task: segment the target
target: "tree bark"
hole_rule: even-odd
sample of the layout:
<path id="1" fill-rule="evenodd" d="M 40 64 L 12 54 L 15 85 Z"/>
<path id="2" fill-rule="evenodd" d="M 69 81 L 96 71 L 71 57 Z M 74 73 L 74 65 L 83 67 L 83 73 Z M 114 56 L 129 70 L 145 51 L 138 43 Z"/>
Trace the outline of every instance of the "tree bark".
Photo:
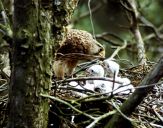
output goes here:
<path id="1" fill-rule="evenodd" d="M 49 93 L 49 88 L 51 85 L 51 80 L 52 72 L 51 68 L 52 62 L 54 56 L 53 51 L 55 48 L 56 44 L 62 40 L 64 35 L 64 27 L 67 25 L 74 8 L 77 2 L 76 0 L 72 0 L 68 2 L 53 1 L 53 2 L 44 0 L 40 1 L 30 0 L 15 0 L 14 3 L 13 28 L 13 42 L 11 46 L 11 77 L 9 89 L 9 120 L 8 127 L 11 128 L 45 128 L 47 127 L 48 115 L 49 106 L 48 103 L 48 99 L 40 97 L 40 93 L 47 94 Z"/>
<path id="2" fill-rule="evenodd" d="M 124 102 L 120 108 L 121 112 L 127 116 L 130 116 L 135 109 L 142 101 L 152 89 L 154 87 L 152 86 L 148 86 L 148 85 L 157 83 L 163 75 L 163 56 L 155 67 L 154 65 L 154 67 L 152 71 L 148 74 L 140 84 L 139 87 L 144 86 L 146 87 L 138 88 L 136 89 L 134 93 L 130 96 L 128 100 Z M 106 128 L 127 128 L 127 126 L 125 126 L 129 124 L 129 121 L 124 118 L 118 111 L 110 120 L 108 123 L 105 127 Z"/>

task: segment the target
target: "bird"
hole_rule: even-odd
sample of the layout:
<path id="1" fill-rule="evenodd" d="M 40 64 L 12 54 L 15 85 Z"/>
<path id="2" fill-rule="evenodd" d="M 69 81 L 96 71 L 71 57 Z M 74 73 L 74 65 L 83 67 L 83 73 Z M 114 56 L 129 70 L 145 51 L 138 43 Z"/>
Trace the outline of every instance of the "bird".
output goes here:
<path id="1" fill-rule="evenodd" d="M 121 83 L 122 84 L 118 84 L 117 88 L 116 86 L 117 90 L 113 93 L 125 94 L 128 94 L 134 92 L 135 88 L 134 87 L 131 83 L 130 79 L 129 79 L 125 77 L 121 78 L 123 77 L 117 77 L 116 80 L 117 81 Z"/>
<path id="2" fill-rule="evenodd" d="M 94 88 L 95 88 L 95 91 L 102 93 L 109 93 L 106 95 L 110 95 L 112 91 L 112 94 L 119 94 L 117 95 L 129 94 L 133 92 L 135 91 L 133 90 L 135 90 L 133 85 L 132 85 L 130 80 L 128 78 L 124 78 L 118 77 L 114 79 L 115 83 L 114 83 L 110 81 L 96 82 L 96 84 Z"/>
<path id="3" fill-rule="evenodd" d="M 114 61 L 112 60 L 114 59 L 107 58 L 109 59 L 105 59 L 103 62 L 103 65 L 106 70 L 109 74 L 110 77 L 114 77 L 115 74 L 115 79 L 118 75 L 120 67 L 119 64 Z"/>
<path id="4" fill-rule="evenodd" d="M 102 93 L 107 92 L 112 90 L 112 82 L 108 81 L 100 80 L 87 80 L 87 83 L 95 85 L 94 86 L 94 90 L 95 92 L 99 92 Z M 103 67 L 103 66 L 96 64 L 91 66 L 87 69 L 86 70 L 87 77 L 104 77 L 105 75 L 105 71 Z"/>
<path id="5" fill-rule="evenodd" d="M 96 82 L 101 81 L 99 80 L 86 80 L 86 81 L 85 83 L 81 85 L 77 82 L 76 81 L 72 81 L 68 84 L 75 89 L 77 89 L 81 91 L 85 91 L 85 90 L 89 91 L 93 91 L 91 92 L 95 91 L 95 86 Z M 92 65 L 88 68 L 87 68 L 85 72 L 87 77 L 103 77 L 104 75 L 104 69 L 101 65 L 95 64 L 96 65 Z M 74 91 L 70 91 L 77 96 L 81 97 L 85 97 L 88 96 L 88 95 L 82 92 Z"/>
<path id="6" fill-rule="evenodd" d="M 124 77 L 118 77 L 114 78 L 112 77 L 109 79 L 113 81 L 97 80 L 86 80 L 86 83 L 82 85 L 79 85 L 77 82 L 73 81 L 69 83 L 72 86 L 77 89 L 83 90 L 84 91 L 85 89 L 91 91 L 89 90 L 96 92 L 103 93 L 107 93 L 107 95 L 111 95 L 111 91 L 113 95 L 114 94 L 119 94 L 117 95 L 129 94 L 133 92 L 135 90 L 133 85 L 132 85 L 130 80 L 128 78 Z M 95 64 L 86 69 L 86 73 L 87 77 L 104 77 L 105 73 L 105 71 L 103 67 L 101 65 Z M 74 94 L 81 97 L 85 97 L 89 95 L 84 94 L 81 92 L 72 91 L 73 93 Z M 114 84 L 113 82 L 114 80 Z"/>
<path id="7" fill-rule="evenodd" d="M 104 77 L 105 71 L 104 73 L 104 68 L 100 65 L 97 64 L 93 65 L 86 69 L 86 73 L 87 77 Z M 99 81 L 97 80 L 87 80 L 86 82 L 91 83 L 89 84 L 93 84 L 95 81 Z"/>
<path id="8" fill-rule="evenodd" d="M 68 30 L 67 28 L 67 33 L 64 40 L 56 51 L 56 53 L 53 65 L 53 69 L 55 76 L 59 79 L 64 79 L 65 76 L 71 76 L 73 71 L 75 70 L 75 68 L 80 61 L 90 60 L 94 59 L 93 56 L 99 57 L 104 58 L 105 56 L 105 50 L 103 46 L 93 38 L 91 34 L 86 31 L 82 30 L 74 29 L 69 28 Z M 92 56 L 88 56 L 88 55 L 92 55 Z"/>
<path id="9" fill-rule="evenodd" d="M 86 74 L 87 72 L 88 76 L 99 77 L 103 77 L 104 75 L 104 68 L 100 65 L 97 64 L 93 65 L 90 67 L 86 69 Z"/>
<path id="10" fill-rule="evenodd" d="M 69 85 L 72 89 L 71 93 L 72 91 L 72 95 L 73 94 L 78 97 L 85 97 L 89 96 L 85 93 L 83 92 L 89 92 L 87 91 L 91 92 L 89 91 L 93 92 L 94 90 L 94 84 L 90 84 L 88 83 L 81 85 L 77 82 L 75 81 L 71 81 L 69 84 Z M 72 90 L 75 89 L 77 90 Z"/>
<path id="11" fill-rule="evenodd" d="M 108 59 L 106 64 L 109 64 L 111 69 L 112 69 L 112 72 L 116 71 L 116 77 L 114 78 L 115 77 L 110 77 L 110 79 L 116 81 L 113 83 L 112 81 L 96 80 L 88 80 L 86 81 L 90 84 L 93 84 L 93 88 L 95 92 L 96 91 L 102 93 L 112 92 L 113 90 L 113 94 L 129 94 L 129 93 L 134 91 L 134 87 L 131 83 L 131 82 L 128 78 L 124 77 L 125 78 L 119 77 L 118 78 L 119 68 L 119 64 L 116 63 L 116 62 L 109 60 Z M 92 77 L 104 77 L 105 75 L 105 71 L 103 67 L 100 65 L 97 64 L 90 66 L 86 71 L 87 76 Z M 108 93 L 109 96 L 112 93 Z M 116 68 L 113 67 L 115 66 Z"/>

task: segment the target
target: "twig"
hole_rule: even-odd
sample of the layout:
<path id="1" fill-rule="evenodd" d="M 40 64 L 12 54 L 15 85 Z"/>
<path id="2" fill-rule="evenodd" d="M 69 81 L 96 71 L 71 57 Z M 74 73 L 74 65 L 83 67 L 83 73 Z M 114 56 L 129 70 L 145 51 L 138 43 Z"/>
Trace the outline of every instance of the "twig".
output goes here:
<path id="1" fill-rule="evenodd" d="M 143 24 L 144 27 L 148 27 L 152 29 L 153 31 L 153 32 L 159 41 L 161 38 L 159 32 L 155 26 L 143 16 L 140 16 L 138 17 Z M 142 25 L 141 24 L 141 26 L 142 26 Z"/>
<path id="2" fill-rule="evenodd" d="M 105 38 L 106 37 L 100 37 L 97 39 L 99 39 L 110 44 L 111 45 L 115 46 L 119 46 L 120 45 L 110 40 Z"/>
<path id="3" fill-rule="evenodd" d="M 125 49 L 127 45 L 127 41 L 125 40 L 123 45 L 121 47 L 117 47 L 117 48 L 110 57 L 110 59 L 112 59 L 117 55 L 120 50 Z"/>
<path id="4" fill-rule="evenodd" d="M 90 12 L 88 11 L 78 16 L 78 18 L 76 18 L 73 20 L 72 21 L 73 24 L 75 24 L 79 21 L 85 18 L 90 15 Z M 99 8 L 100 9 L 102 5 L 101 3 L 95 6 L 95 7 L 91 9 L 92 13 L 92 14 L 96 12 L 96 10 L 97 12 Z"/>
<path id="5" fill-rule="evenodd" d="M 6 26 L 8 22 L 9 24 L 9 20 L 7 16 L 6 17 L 6 13 L 3 5 L 2 0 L 0 0 L 0 8 L 1 14 L 3 18 L 4 23 Z"/>
<path id="6" fill-rule="evenodd" d="M 96 34 L 96 37 L 97 39 L 100 38 L 107 36 L 111 36 L 115 38 L 116 39 L 117 39 L 122 42 L 123 42 L 123 39 L 120 39 L 122 38 L 112 33 L 108 32 L 104 32 L 100 34 Z"/>
<path id="7" fill-rule="evenodd" d="M 163 117 L 156 111 L 154 107 L 153 106 L 153 110 L 155 114 L 162 123 L 163 123 Z"/>
<path id="8" fill-rule="evenodd" d="M 143 114 L 133 113 L 133 115 L 144 117 L 148 118 L 152 120 L 159 121 L 159 120 L 153 117 L 149 116 L 145 113 Z"/>
<path id="9" fill-rule="evenodd" d="M 139 29 L 139 22 L 138 24 L 139 13 L 137 9 L 136 1 L 134 0 L 125 0 L 124 4 L 121 0 L 121 2 L 122 8 L 123 6 L 126 11 L 128 15 L 129 13 L 131 17 L 130 20 L 130 25 L 131 23 L 130 29 L 134 36 L 135 40 L 137 43 L 138 56 L 138 60 L 139 64 L 144 65 L 142 64 L 146 64 L 146 60 L 147 62 L 146 58 L 144 44 L 143 39 L 141 35 L 141 33 Z"/>
<path id="10" fill-rule="evenodd" d="M 9 23 L 9 20 L 7 16 L 6 15 L 4 7 L 2 1 L 0 0 L 0 9 L 2 17 L 3 17 L 4 25 L 0 24 L 0 30 L 4 36 L 9 37 L 7 38 L 12 38 L 13 34 L 11 27 Z M 10 42 L 9 42 L 7 43 L 12 43 Z M 6 41 L 8 41 L 7 39 Z"/>
<path id="11" fill-rule="evenodd" d="M 96 39 L 95 35 L 95 31 L 93 21 L 92 17 L 93 18 L 92 14 L 91 5 L 90 7 L 91 0 L 88 0 L 88 8 L 90 13 L 90 17 L 91 25 L 93 33 L 92 36 L 93 34 L 94 39 Z"/>
<path id="12" fill-rule="evenodd" d="M 112 78 L 100 77 L 82 77 L 80 78 L 72 78 L 63 80 L 59 80 L 55 82 L 58 83 L 64 83 L 74 81 L 79 81 L 92 80 L 101 80 L 114 82 L 112 81 L 114 80 Z M 115 81 L 113 81 L 116 83 L 123 84 L 121 82 Z"/>
<path id="13" fill-rule="evenodd" d="M 80 69 L 74 72 L 72 76 L 80 72 L 85 70 L 85 69 L 87 69 L 90 65 L 97 63 L 98 59 L 94 59 L 94 60 L 92 60 L 91 62 L 86 62 L 86 63 L 83 63 L 78 65 L 79 67 L 81 67 Z M 82 67 L 81 67 L 82 66 Z"/>
<path id="14" fill-rule="evenodd" d="M 70 107 L 71 108 L 75 111 L 83 115 L 84 115 L 89 118 L 93 120 L 97 119 L 96 118 L 86 113 L 81 111 L 73 106 L 67 102 L 60 99 L 59 98 L 48 95 L 44 94 L 40 94 L 40 96 L 51 99 L 64 104 Z"/>
<path id="15" fill-rule="evenodd" d="M 133 119 L 127 117 L 117 106 L 113 100 L 111 100 L 112 104 L 114 107 L 115 109 L 116 107 L 116 109 L 123 117 L 131 122 L 140 122 Z"/>
<path id="16" fill-rule="evenodd" d="M 92 123 L 85 127 L 88 128 L 94 128 L 97 123 L 101 120 L 107 118 L 107 117 L 112 115 L 115 114 L 116 111 L 115 110 L 111 111 L 95 119 Z"/>
<path id="17" fill-rule="evenodd" d="M 156 34 L 152 34 L 154 33 L 150 34 L 143 38 L 145 39 L 142 40 L 146 41 L 156 36 Z M 163 23 L 160 27 L 159 26 L 157 30 L 158 32 L 159 33 L 160 33 L 161 30 L 162 32 L 163 27 Z M 163 34 L 159 34 L 159 36 L 160 39 L 163 39 Z"/>
<path id="18" fill-rule="evenodd" d="M 150 125 L 156 128 L 156 127 L 159 128 L 163 128 L 163 126 L 157 124 L 151 123 L 150 124 Z"/>
<path id="19" fill-rule="evenodd" d="M 63 60 L 71 58 L 72 59 L 79 59 L 77 58 L 84 59 L 89 59 L 87 60 L 94 59 L 98 59 L 96 58 L 101 59 L 105 59 L 103 57 L 99 56 L 92 55 L 79 53 L 67 53 L 69 54 L 56 53 L 57 58 L 58 60 L 58 58 L 62 60 L 63 58 Z"/>

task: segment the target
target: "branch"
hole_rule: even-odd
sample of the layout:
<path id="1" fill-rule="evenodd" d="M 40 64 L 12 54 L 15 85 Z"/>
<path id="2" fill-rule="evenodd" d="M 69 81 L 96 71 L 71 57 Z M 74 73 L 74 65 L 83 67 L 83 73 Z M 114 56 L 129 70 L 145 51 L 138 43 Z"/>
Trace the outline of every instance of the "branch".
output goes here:
<path id="1" fill-rule="evenodd" d="M 65 60 L 66 59 L 71 59 L 69 58 L 74 59 L 78 59 L 78 58 L 86 60 L 85 59 L 91 60 L 94 59 L 98 59 L 96 58 L 101 59 L 105 59 L 103 57 L 99 56 L 92 55 L 79 53 L 67 53 L 69 54 L 56 53 L 57 59 Z"/>
<path id="2" fill-rule="evenodd" d="M 85 128 L 94 128 L 97 123 L 101 120 L 107 118 L 107 117 L 112 115 L 115 114 L 116 111 L 111 111 L 97 118 L 90 124 Z"/>
<path id="3" fill-rule="evenodd" d="M 81 67 L 76 71 L 71 75 L 73 76 L 80 72 L 86 70 L 89 66 L 90 68 L 90 65 L 98 63 L 98 59 L 94 59 L 94 60 L 87 62 L 79 64 L 78 67 Z"/>
<path id="4" fill-rule="evenodd" d="M 151 34 L 150 34 L 143 38 L 145 39 L 142 40 L 146 41 L 149 40 L 154 37 L 158 37 L 157 36 L 155 32 Z M 161 26 L 157 28 L 157 33 L 159 33 L 159 37 L 161 41 L 163 38 L 163 34 L 160 34 L 160 32 L 161 32 L 163 28 L 163 24 L 161 25 L 159 25 Z"/>
<path id="5" fill-rule="evenodd" d="M 93 120 L 97 119 L 96 118 L 86 113 L 81 111 L 73 106 L 67 102 L 60 99 L 59 98 L 48 95 L 44 94 L 40 94 L 40 96 L 51 99 L 64 104 L 70 107 L 71 108 L 75 111 L 83 115 L 84 115 L 89 118 Z"/>
<path id="6" fill-rule="evenodd" d="M 6 14 L 2 1 L 0 0 L 0 11 L 4 22 L 4 26 L 3 24 L 0 24 L 0 32 L 4 35 L 4 39 L 9 43 L 12 43 L 7 41 L 11 41 L 8 39 L 11 39 L 13 35 L 13 33 L 11 27 L 9 23 L 9 20 Z"/>
<path id="7" fill-rule="evenodd" d="M 124 44 L 120 47 L 118 47 L 110 57 L 110 59 L 112 59 L 117 55 L 120 50 L 125 49 L 127 45 L 127 41 L 124 41 Z"/>
<path id="8" fill-rule="evenodd" d="M 9 20 L 7 16 L 6 17 L 6 13 L 3 5 L 2 0 L 0 0 L 0 9 L 3 20 L 5 25 L 7 25 L 8 22 L 9 24 Z"/>
<path id="9" fill-rule="evenodd" d="M 123 83 L 113 80 L 113 78 L 99 77 L 81 77 L 79 78 L 72 78 L 63 80 L 59 80 L 55 82 L 58 83 L 64 83 L 74 81 L 79 81 L 92 80 L 100 80 L 109 81 L 121 84 Z M 52 86 L 52 88 L 53 88 L 53 87 Z"/>
<path id="10" fill-rule="evenodd" d="M 82 14 L 77 17 L 79 18 L 74 18 L 74 20 L 72 20 L 72 23 L 73 25 L 76 24 L 83 19 L 89 16 L 90 15 L 90 11 L 86 11 L 88 12 L 82 13 Z M 98 11 L 98 8 L 99 10 L 102 6 L 101 2 L 100 4 L 97 4 L 92 10 L 91 8 L 92 13 L 96 13 L 94 12 Z"/>
<path id="11" fill-rule="evenodd" d="M 109 32 L 104 32 L 100 34 L 96 34 L 96 38 L 102 38 L 100 37 L 110 36 L 114 38 L 119 40 L 119 41 L 123 42 L 123 39 L 117 35 Z"/>
<path id="12" fill-rule="evenodd" d="M 128 15 L 129 13 L 131 17 L 130 18 L 130 25 L 131 23 L 130 29 L 134 36 L 135 40 L 137 43 L 138 56 L 138 60 L 139 64 L 144 65 L 142 64 L 146 64 L 147 59 L 146 61 L 145 49 L 143 40 L 139 27 L 138 19 L 139 17 L 139 13 L 137 9 L 136 1 L 134 0 L 125 0 L 122 2 L 121 0 L 121 4 L 126 11 Z"/>
<path id="13" fill-rule="evenodd" d="M 150 72 L 144 79 L 140 84 L 139 86 L 146 85 L 147 87 L 148 88 L 137 88 L 134 93 L 130 96 L 128 100 L 124 102 L 120 108 L 121 112 L 126 115 L 129 116 L 130 116 L 135 109 L 142 101 L 152 89 L 154 87 L 150 86 L 148 87 L 148 85 L 155 83 L 157 83 L 161 78 L 162 76 L 163 78 L 163 56 L 159 61 L 157 65 L 155 66 L 154 66 L 153 70 L 150 71 Z M 126 121 L 122 115 L 117 112 L 111 119 L 107 125 L 106 124 L 106 128 L 114 128 L 118 125 L 121 124 L 124 128 L 125 126 Z"/>
<path id="14" fill-rule="evenodd" d="M 110 41 L 109 38 L 110 36 L 111 38 L 112 39 L 112 38 L 121 42 L 124 42 L 122 38 L 115 34 L 108 32 L 104 32 L 100 34 L 97 34 L 95 35 L 96 39 L 99 39 L 109 43 L 110 44 L 114 46 L 119 46 L 121 45 L 117 43 L 112 41 L 111 39 Z"/>
<path id="15" fill-rule="evenodd" d="M 162 123 L 163 123 L 163 117 L 156 111 L 154 107 L 153 106 L 153 110 L 155 114 Z"/>
<path id="16" fill-rule="evenodd" d="M 139 16 L 140 21 L 144 24 L 140 26 L 142 26 L 151 28 L 153 32 L 158 40 L 161 40 L 161 36 L 160 35 L 159 30 L 157 30 L 157 28 L 149 21 L 143 16 Z"/>

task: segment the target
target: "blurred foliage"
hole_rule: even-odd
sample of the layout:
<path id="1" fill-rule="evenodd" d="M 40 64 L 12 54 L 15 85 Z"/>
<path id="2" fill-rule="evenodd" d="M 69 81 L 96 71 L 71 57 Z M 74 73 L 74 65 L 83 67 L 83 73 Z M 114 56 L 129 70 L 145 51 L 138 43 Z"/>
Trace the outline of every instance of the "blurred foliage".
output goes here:
<path id="1" fill-rule="evenodd" d="M 112 0 L 93 0 L 89 3 L 91 4 L 92 16 L 93 23 L 95 31 L 95 34 L 99 34 L 105 32 L 113 33 L 123 39 L 128 41 L 128 47 L 124 50 L 119 52 L 118 56 L 115 57 L 118 59 L 127 60 L 129 61 L 120 61 L 123 63 L 127 62 L 130 67 L 130 63 L 137 64 L 137 56 L 136 43 L 129 29 L 130 25 L 127 16 L 119 2 Z M 161 13 L 162 11 L 163 13 L 163 1 L 161 0 L 137 0 L 139 13 L 143 16 L 151 23 L 152 23 L 157 30 L 162 24 L 163 26 L 163 17 Z M 153 37 L 148 39 L 147 37 L 153 34 L 154 34 L 151 28 L 140 26 L 141 33 L 144 39 L 147 38 L 144 42 L 145 42 L 146 53 L 148 61 L 157 61 L 163 54 L 163 40 L 158 40 L 154 35 Z M 72 24 L 74 25 L 74 28 L 82 29 L 88 31 L 92 33 L 93 28 L 92 30 L 90 15 L 88 7 L 88 0 L 80 0 L 79 3 L 78 7 L 76 10 L 72 20 Z M 106 47 L 106 57 L 108 57 L 114 52 L 115 48 L 115 44 L 123 45 L 122 44 L 124 43 L 114 39 L 112 36 L 107 36 L 107 41 L 97 40 L 101 43 Z M 163 31 L 163 28 L 160 28 L 159 32 L 161 36 Z"/>
<path id="2" fill-rule="evenodd" d="M 161 12 L 163 11 L 163 1 L 161 0 L 138 0 L 139 2 L 139 9 L 143 15 L 155 25 L 159 27 L 159 24 L 160 26 L 163 22 L 163 16 L 161 16 Z"/>
<path id="3" fill-rule="evenodd" d="M 127 16 L 123 8 L 120 4 L 119 0 L 90 0 L 90 4 L 91 8 L 93 25 L 94 26 L 95 34 L 101 34 L 105 32 L 108 32 L 114 34 L 124 40 L 128 40 L 128 45 L 126 49 L 121 50 L 119 53 L 116 57 L 117 60 L 121 59 L 126 61 L 119 61 L 121 62 L 129 65 L 130 67 L 130 64 L 137 64 L 137 52 L 136 43 L 131 32 L 130 31 L 130 24 L 127 18 Z M 161 13 L 163 12 L 163 0 L 136 0 L 138 4 L 138 9 L 140 14 L 146 18 L 150 23 L 152 23 L 159 32 L 162 38 L 162 40 L 158 40 L 154 35 L 151 39 L 150 35 L 154 34 L 151 28 L 140 26 L 141 33 L 144 39 L 145 46 L 146 50 L 147 59 L 150 61 L 157 61 L 163 53 L 163 17 Z M 90 14 L 88 6 L 88 0 L 79 0 L 78 8 L 76 9 L 73 17 L 71 22 L 74 28 L 85 30 L 93 34 L 93 27 L 92 29 Z M 123 45 L 123 42 L 118 40 L 109 34 L 108 36 L 104 36 L 106 40 L 102 40 L 98 38 L 97 39 L 100 43 L 104 45 L 106 49 L 106 57 L 108 57 L 112 55 L 112 54 L 115 50 L 117 46 L 119 46 Z M 5 9 L 8 15 L 9 19 L 11 19 L 10 13 L 12 9 L 11 7 L 12 3 L 11 0 L 1 0 L 4 4 Z M 0 47 L 2 53 L 7 50 L 8 45 L 2 38 L 0 33 L 0 41 L 1 39 Z"/>

